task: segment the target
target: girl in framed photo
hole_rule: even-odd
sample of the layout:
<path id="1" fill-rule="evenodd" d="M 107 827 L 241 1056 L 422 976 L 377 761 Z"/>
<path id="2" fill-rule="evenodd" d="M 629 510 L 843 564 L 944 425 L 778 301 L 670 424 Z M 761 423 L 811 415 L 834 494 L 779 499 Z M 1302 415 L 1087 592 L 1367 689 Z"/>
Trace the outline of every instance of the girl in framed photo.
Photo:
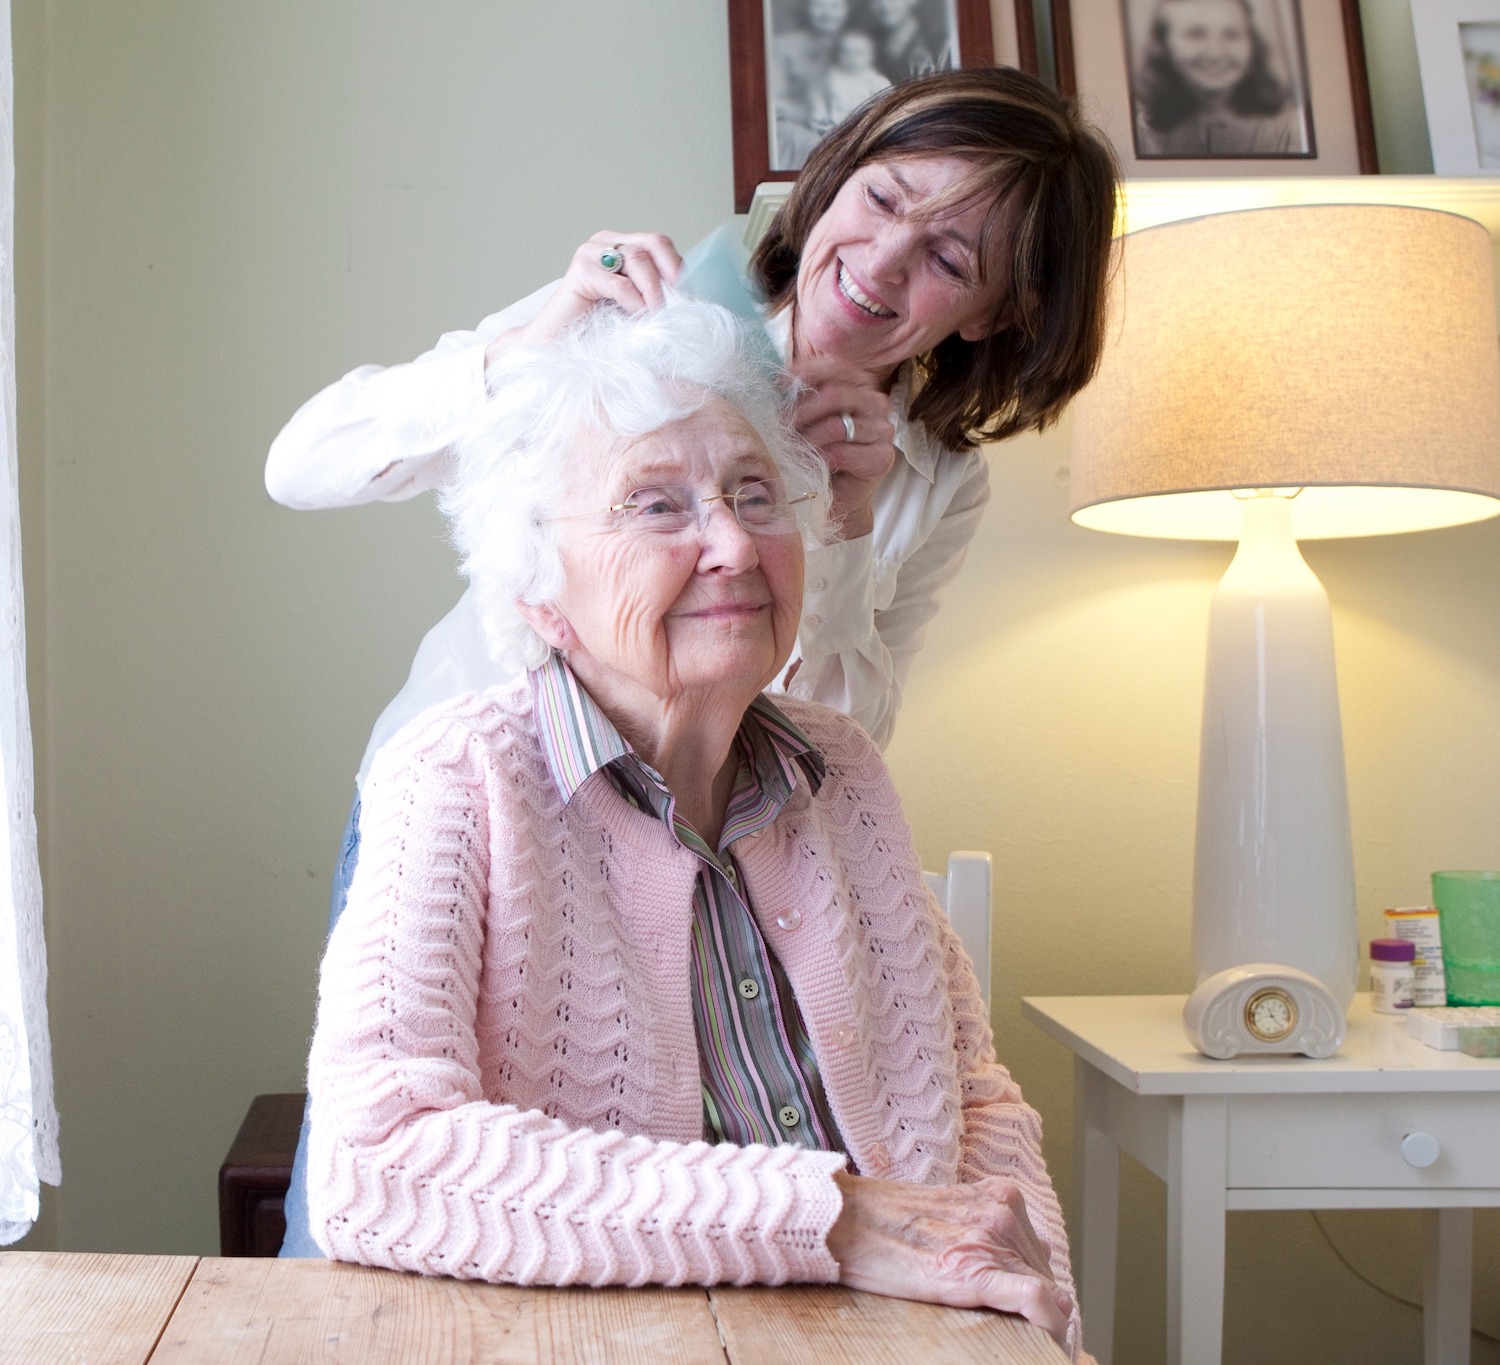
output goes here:
<path id="1" fill-rule="evenodd" d="M 1312 154 L 1310 134 L 1294 87 L 1279 72 L 1272 45 L 1258 24 L 1249 0 L 1155 0 L 1142 56 L 1132 78 L 1136 152 L 1140 158 L 1298 157 Z"/>

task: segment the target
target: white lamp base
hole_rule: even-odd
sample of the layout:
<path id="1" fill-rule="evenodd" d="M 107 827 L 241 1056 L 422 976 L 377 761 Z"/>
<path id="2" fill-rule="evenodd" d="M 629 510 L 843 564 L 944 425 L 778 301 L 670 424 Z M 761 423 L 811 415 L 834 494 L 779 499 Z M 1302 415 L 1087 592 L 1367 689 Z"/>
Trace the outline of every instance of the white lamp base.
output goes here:
<path id="1" fill-rule="evenodd" d="M 1211 609 L 1200 762 L 1194 889 L 1193 952 L 1199 983 L 1227 969 L 1248 964 L 1281 964 L 1307 973 L 1324 984 L 1343 1011 L 1353 998 L 1359 968 L 1353 861 L 1328 595 L 1302 557 L 1292 533 L 1289 499 L 1268 493 L 1244 498 L 1244 529 L 1238 551 L 1214 595 Z"/>

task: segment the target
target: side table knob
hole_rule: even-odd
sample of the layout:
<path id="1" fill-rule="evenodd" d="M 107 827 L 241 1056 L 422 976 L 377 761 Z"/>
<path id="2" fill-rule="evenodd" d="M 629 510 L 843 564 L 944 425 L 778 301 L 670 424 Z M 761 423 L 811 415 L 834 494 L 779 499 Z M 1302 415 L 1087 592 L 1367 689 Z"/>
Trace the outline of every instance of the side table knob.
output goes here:
<path id="1" fill-rule="evenodd" d="M 1437 1159 L 1440 1153 L 1440 1146 L 1436 1138 L 1425 1132 L 1418 1131 L 1405 1134 L 1400 1144 L 1400 1152 L 1407 1164 L 1416 1169 L 1424 1169 L 1431 1166 Z"/>

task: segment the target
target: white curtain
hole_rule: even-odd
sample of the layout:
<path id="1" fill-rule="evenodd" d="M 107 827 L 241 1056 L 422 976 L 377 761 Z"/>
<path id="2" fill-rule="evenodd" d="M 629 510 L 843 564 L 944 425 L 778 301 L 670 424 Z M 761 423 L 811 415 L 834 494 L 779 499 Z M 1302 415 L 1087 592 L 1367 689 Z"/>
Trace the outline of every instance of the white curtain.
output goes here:
<path id="1" fill-rule="evenodd" d="M 45 997 L 46 971 L 41 888 L 33 798 L 32 755 L 25 670 L 25 647 L 15 413 L 14 166 L 12 50 L 9 0 L 0 0 L 0 440 L 3 444 L 0 481 L 0 715 L 0 790 L 5 815 L 0 824 L 0 1245 L 15 1242 L 29 1230 L 39 1214 L 39 1180 L 54 1184 L 61 1180 Z"/>

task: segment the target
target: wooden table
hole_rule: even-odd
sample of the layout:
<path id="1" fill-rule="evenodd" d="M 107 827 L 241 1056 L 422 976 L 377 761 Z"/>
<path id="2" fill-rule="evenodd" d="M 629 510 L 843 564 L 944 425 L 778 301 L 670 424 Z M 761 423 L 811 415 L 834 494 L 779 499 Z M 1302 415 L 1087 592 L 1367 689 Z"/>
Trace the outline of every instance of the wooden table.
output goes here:
<path id="1" fill-rule="evenodd" d="M 1110 1365 L 1115 1286 L 1120 1152 L 1128 1152 L 1168 1184 L 1168 1365 L 1218 1365 L 1221 1355 L 1226 1210 L 1357 1208 L 1424 1209 L 1424 1358 L 1428 1365 L 1468 1365 L 1473 1208 L 1500 1206 L 1500 1061 L 1429 1049 L 1408 1036 L 1401 1018 L 1373 1014 L 1367 995 L 1357 995 L 1348 1014 L 1346 1041 L 1333 1058 L 1246 1056 L 1223 1062 L 1194 1052 L 1182 1029 L 1183 996 L 1026 998 L 1022 1014 L 1075 1054 L 1075 1157 L 1080 1200 L 1072 1241 L 1087 1347 L 1103 1365 Z"/>
<path id="2" fill-rule="evenodd" d="M 350 1365 L 566 1362 L 644 1361 L 651 1365 L 704 1365 L 711 1362 L 788 1365 L 908 1365 L 914 1361 L 1000 1365 L 1061 1365 L 1067 1358 L 1046 1334 L 1015 1317 L 911 1303 L 824 1286 L 735 1289 L 529 1289 L 406 1275 L 324 1261 L 0 1252 L 0 1354 L 8 1365 L 78 1361 L 96 1365 L 346 1362 Z"/>

